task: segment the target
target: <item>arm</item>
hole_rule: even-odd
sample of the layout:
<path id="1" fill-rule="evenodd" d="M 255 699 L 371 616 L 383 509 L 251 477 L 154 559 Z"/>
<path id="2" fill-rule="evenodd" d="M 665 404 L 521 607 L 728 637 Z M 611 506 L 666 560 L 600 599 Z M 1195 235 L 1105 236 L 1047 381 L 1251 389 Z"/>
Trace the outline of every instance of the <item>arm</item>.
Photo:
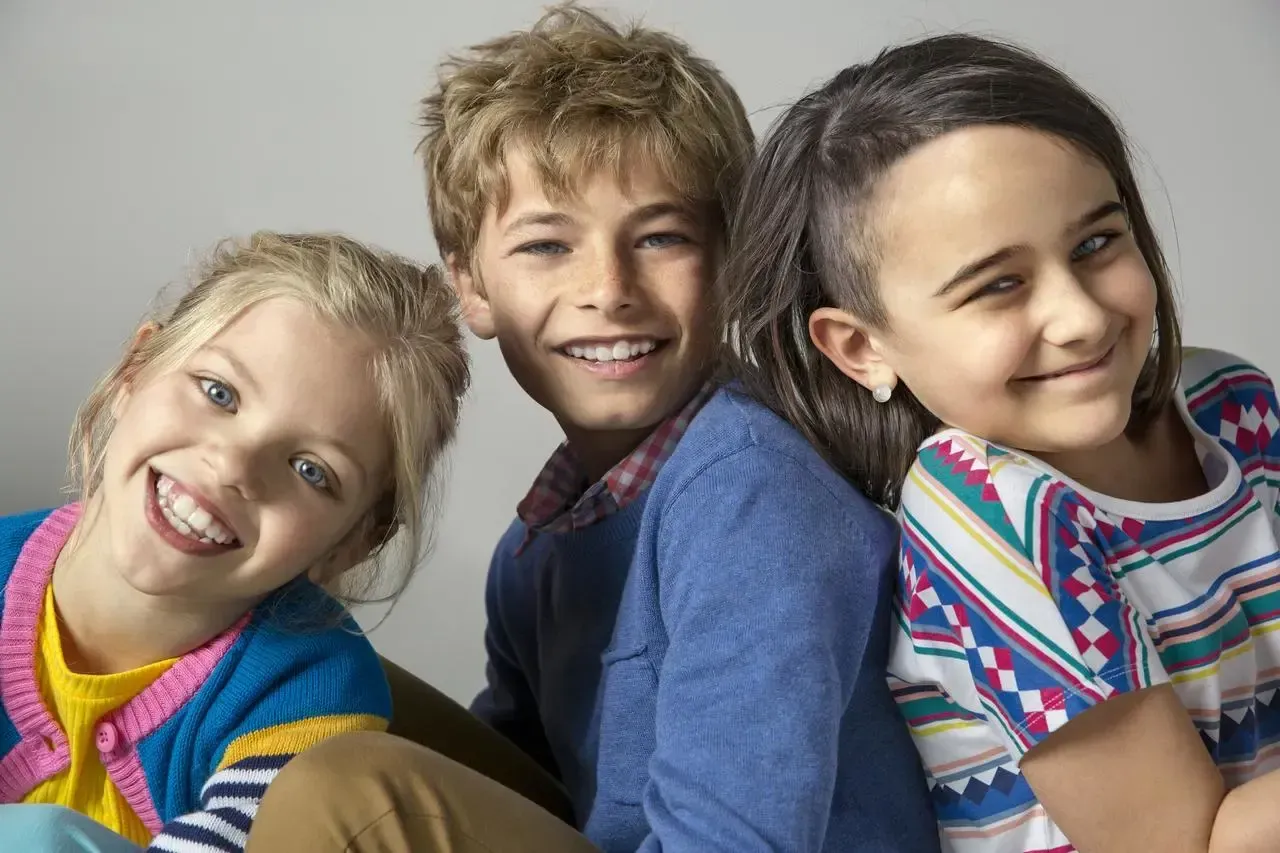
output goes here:
<path id="1" fill-rule="evenodd" d="M 243 853 L 253 819 L 271 781 L 295 755 L 329 737 L 348 732 L 367 730 L 385 731 L 386 719 L 367 715 L 341 715 L 306 719 L 244 735 L 229 746 L 220 765 L 201 791 L 200 809 L 170 821 L 148 847 L 148 851 L 184 851 L 200 845 L 199 850 L 223 853 Z"/>
<path id="2" fill-rule="evenodd" d="M 537 613 L 536 578 L 539 567 L 528 560 L 517 562 L 513 555 L 525 528 L 519 525 L 512 528 L 499 544 L 492 559 L 486 582 L 485 600 L 487 621 L 484 638 L 486 653 L 486 685 L 473 701 L 470 711 L 513 743 L 558 780 L 559 773 L 544 731 L 536 699 L 528 677 L 522 668 L 516 649 L 522 645 L 529 652 L 534 651 L 535 633 L 532 627 Z"/>
<path id="3" fill-rule="evenodd" d="M 391 701 L 387 682 L 376 652 L 365 636 L 354 633 L 355 623 L 349 619 L 322 632 L 291 632 L 275 626 L 250 625 L 241 641 L 246 643 L 228 677 L 217 685 L 200 718 L 198 743 L 187 746 L 203 758 L 189 763 L 193 779 L 161 780 L 166 786 L 199 793 L 197 810 L 175 817 L 170 817 L 149 849 L 159 851 L 185 851 L 195 849 L 223 853 L 242 853 L 258 808 L 271 781 L 294 756 L 331 737 L 355 731 L 385 731 L 391 715 Z"/>
<path id="4" fill-rule="evenodd" d="M 1226 793 L 1222 778 L 1172 687 L 1165 685 L 1115 697 L 1072 720 L 1023 757 L 1022 769 L 1043 805 L 1081 853 L 1107 853 L 1137 850 L 1159 850 L 1174 853 L 1260 853 L 1273 850 L 1280 835 L 1280 772 L 1270 772 Z"/>
<path id="5" fill-rule="evenodd" d="M 908 641 L 895 650 L 894 668 L 910 672 L 916 684 L 934 684 L 998 736 L 1050 819 L 1081 853 L 1126 853 L 1136 849 L 1178 853 L 1240 853 L 1267 848 L 1280 833 L 1280 812 L 1252 805 L 1280 794 L 1276 778 L 1263 777 L 1226 796 L 1224 781 L 1173 688 L 1147 632 L 1146 620 L 1130 603 L 1106 565 L 1099 532 L 1091 526 L 1075 524 L 1078 508 L 1067 492 L 1059 503 L 1047 478 L 1030 473 L 1020 490 L 1016 466 L 996 479 L 981 465 L 952 467 L 974 448 L 958 441 L 937 455 L 923 451 L 903 493 L 902 609 Z M 917 736 L 924 755 L 949 735 Z M 967 753 L 935 752 L 934 763 L 944 765 Z M 955 814 L 939 813 L 944 823 L 965 818 L 961 801 Z M 1020 851 L 1029 837 L 1006 841 Z"/>
<path id="6" fill-rule="evenodd" d="M 780 454 L 752 448 L 711 465 L 663 510 L 659 564 L 662 613 L 670 644 L 658 676 L 656 742 L 643 803 L 651 831 L 639 849 L 644 853 L 798 853 L 823 849 L 837 775 L 841 720 L 862 667 L 864 652 L 895 542 L 889 520 L 851 491 L 838 495 L 800 464 Z"/>

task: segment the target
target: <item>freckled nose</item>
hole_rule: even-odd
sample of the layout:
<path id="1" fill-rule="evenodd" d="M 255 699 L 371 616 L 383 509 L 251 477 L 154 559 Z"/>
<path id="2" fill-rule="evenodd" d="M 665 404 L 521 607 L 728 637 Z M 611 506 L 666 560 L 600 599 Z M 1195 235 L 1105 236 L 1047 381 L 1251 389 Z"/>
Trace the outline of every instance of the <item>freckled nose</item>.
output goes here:
<path id="1" fill-rule="evenodd" d="M 634 272 L 628 260 L 615 253 L 605 254 L 583 283 L 579 305 L 583 308 L 592 308 L 607 313 L 623 310 L 631 306 L 634 301 Z"/>

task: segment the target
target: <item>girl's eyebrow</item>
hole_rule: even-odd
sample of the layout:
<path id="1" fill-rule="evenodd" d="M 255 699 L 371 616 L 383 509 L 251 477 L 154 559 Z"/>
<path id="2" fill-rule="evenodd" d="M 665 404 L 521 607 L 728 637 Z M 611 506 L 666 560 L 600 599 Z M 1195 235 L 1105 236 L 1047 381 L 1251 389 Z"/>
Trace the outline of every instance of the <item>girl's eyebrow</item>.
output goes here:
<path id="1" fill-rule="evenodd" d="M 1079 218 L 1068 227 L 1064 233 L 1070 234 L 1113 214 L 1119 212 L 1123 213 L 1126 209 L 1123 203 L 1117 200 L 1108 200 Z"/>
<path id="2" fill-rule="evenodd" d="M 935 292 L 934 297 L 944 296 L 957 286 L 1006 261 L 1018 253 L 1028 248 L 1024 243 L 1002 248 L 987 256 L 963 266 Z M 1108 200 L 1075 220 L 1064 230 L 1064 234 L 1069 235 L 1115 213 L 1125 211 L 1125 206 L 1119 200 Z"/>
<path id="3" fill-rule="evenodd" d="M 1029 248 L 1024 244 L 1005 247 L 976 261 L 964 265 L 934 293 L 935 298 L 944 296 L 961 284 L 1006 261 L 1015 255 Z"/>
<path id="4" fill-rule="evenodd" d="M 229 351 L 216 344 L 209 344 L 206 349 L 224 360 L 238 377 L 255 392 L 259 393 L 260 389 L 252 373 L 241 360 Z"/>

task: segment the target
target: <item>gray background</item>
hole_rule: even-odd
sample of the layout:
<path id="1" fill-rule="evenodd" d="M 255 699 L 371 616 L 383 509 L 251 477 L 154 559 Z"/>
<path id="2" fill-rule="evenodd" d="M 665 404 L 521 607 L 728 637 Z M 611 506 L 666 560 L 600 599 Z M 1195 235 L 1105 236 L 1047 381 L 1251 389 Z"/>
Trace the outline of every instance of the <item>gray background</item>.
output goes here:
<path id="1" fill-rule="evenodd" d="M 223 236 L 261 228 L 342 230 L 427 261 L 435 258 L 413 146 L 415 109 L 443 53 L 533 21 L 542 5 L 530 0 L 345 2 L 222 0 L 215 4 L 156 0 L 0 0 L 0 514 L 59 501 L 67 430 L 77 403 L 109 364 L 159 288 L 180 279 L 193 254 Z M 1273 270 L 1280 182 L 1280 3 L 1275 0 L 1074 2 L 879 0 L 654 0 L 605 6 L 675 30 L 720 66 L 738 87 L 759 131 L 790 98 L 888 43 L 942 29 L 965 29 L 1019 38 L 1058 62 L 1114 107 L 1142 149 L 1148 199 L 1182 290 L 1188 342 L 1233 350 L 1280 371 L 1280 344 L 1274 332 L 1280 293 Z M 483 682 L 483 579 L 492 547 L 530 481 L 558 440 L 553 421 L 521 396 L 493 346 L 472 343 L 476 382 L 453 458 L 451 491 L 436 550 L 395 612 L 371 637 L 382 651 L 463 701 Z"/>

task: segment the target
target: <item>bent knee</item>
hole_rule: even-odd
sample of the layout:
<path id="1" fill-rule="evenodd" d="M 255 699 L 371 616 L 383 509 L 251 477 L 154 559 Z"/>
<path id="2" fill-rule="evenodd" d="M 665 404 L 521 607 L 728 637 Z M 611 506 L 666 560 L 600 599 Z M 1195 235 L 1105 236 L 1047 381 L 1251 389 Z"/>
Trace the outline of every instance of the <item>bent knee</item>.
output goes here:
<path id="1" fill-rule="evenodd" d="M 406 767 L 406 753 L 414 749 L 414 745 L 398 737 L 381 732 L 361 731 L 333 736 L 301 752 L 285 765 L 269 787 L 269 794 L 278 798 L 292 792 L 309 799 L 347 796 L 363 783 L 392 776 Z"/>

